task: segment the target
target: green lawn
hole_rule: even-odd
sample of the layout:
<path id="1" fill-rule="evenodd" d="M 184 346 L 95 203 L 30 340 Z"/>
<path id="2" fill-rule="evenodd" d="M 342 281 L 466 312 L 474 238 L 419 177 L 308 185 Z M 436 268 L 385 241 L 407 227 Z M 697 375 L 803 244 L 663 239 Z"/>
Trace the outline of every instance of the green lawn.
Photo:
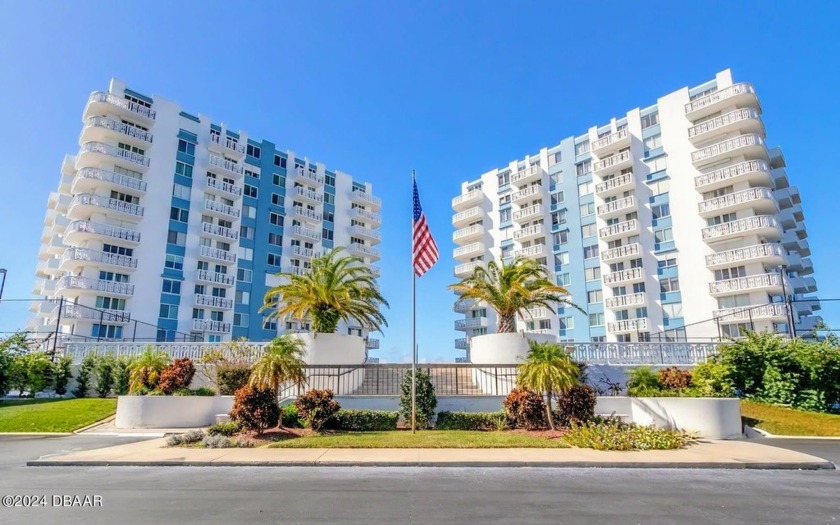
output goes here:
<path id="1" fill-rule="evenodd" d="M 429 430 L 413 434 L 409 431 L 347 432 L 291 438 L 269 445 L 278 448 L 569 448 L 557 439 L 550 439 L 507 432 L 455 431 Z"/>
<path id="2" fill-rule="evenodd" d="M 829 436 L 840 437 L 840 415 L 810 412 L 749 401 L 741 401 L 741 412 L 751 426 L 778 435 L 805 436 Z"/>
<path id="3" fill-rule="evenodd" d="M 85 399 L 51 400 L 47 399 L 12 401 L 0 401 L 0 432 L 71 432 L 103 419 L 115 413 L 116 407 L 116 399 Z"/>

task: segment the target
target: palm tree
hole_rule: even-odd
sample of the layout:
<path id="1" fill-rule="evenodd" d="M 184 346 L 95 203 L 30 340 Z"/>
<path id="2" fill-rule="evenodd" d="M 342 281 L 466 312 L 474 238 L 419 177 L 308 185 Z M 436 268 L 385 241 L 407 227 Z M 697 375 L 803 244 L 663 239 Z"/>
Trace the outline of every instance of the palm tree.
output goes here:
<path id="1" fill-rule="evenodd" d="M 335 333 L 340 320 L 348 322 L 354 318 L 362 327 L 372 331 L 379 331 L 388 324 L 380 311 L 380 305 L 389 306 L 377 289 L 373 272 L 360 257 L 338 255 L 344 248 L 338 247 L 323 255 L 313 259 L 311 268 L 303 275 L 282 272 L 277 275 L 288 278 L 287 282 L 272 288 L 266 293 L 261 311 L 270 310 L 269 318 L 292 318 L 302 322 L 311 319 L 313 330 L 317 333 Z"/>
<path id="2" fill-rule="evenodd" d="M 142 388 L 153 388 L 157 384 L 160 372 L 166 368 L 169 364 L 170 358 L 165 352 L 156 350 L 152 345 L 147 345 L 142 353 L 128 365 L 129 377 L 129 392 L 133 392 Z"/>
<path id="3" fill-rule="evenodd" d="M 568 301 L 569 291 L 551 281 L 547 268 L 531 259 L 516 258 L 509 264 L 498 265 L 495 261 L 490 261 L 486 268 L 478 265 L 471 275 L 448 288 L 462 295 L 456 304 L 472 299 L 485 303 L 495 310 L 498 315 L 498 333 L 516 333 L 516 316 L 524 314 L 530 316 L 529 309 L 540 305 L 554 313 L 553 305 L 558 304 L 571 306 L 582 311 L 579 307 Z"/>
<path id="4" fill-rule="evenodd" d="M 546 398 L 546 415 L 551 429 L 555 429 L 552 412 L 551 399 L 553 394 L 567 391 L 572 387 L 579 383 L 580 369 L 574 362 L 569 354 L 558 343 L 529 341 L 529 351 L 524 363 L 517 366 L 517 386 L 538 392 Z"/>
<path id="5" fill-rule="evenodd" d="M 307 381 L 303 368 L 305 364 L 302 360 L 304 341 L 289 335 L 283 335 L 271 341 L 258 361 L 253 365 L 248 384 L 253 387 L 274 390 L 275 396 L 279 398 L 280 386 L 289 382 L 298 387 Z M 277 426 L 282 426 L 282 412 L 279 421 Z"/>

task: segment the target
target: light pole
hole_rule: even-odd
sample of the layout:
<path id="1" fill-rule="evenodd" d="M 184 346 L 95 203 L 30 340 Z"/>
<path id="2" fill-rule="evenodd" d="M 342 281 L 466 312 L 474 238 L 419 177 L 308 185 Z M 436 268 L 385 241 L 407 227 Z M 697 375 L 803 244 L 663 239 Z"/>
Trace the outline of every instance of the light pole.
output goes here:
<path id="1" fill-rule="evenodd" d="M 0 274 L 2 274 L 2 281 L 0 281 L 0 301 L 2 298 L 4 288 L 7 272 L 8 271 L 4 268 L 0 268 Z"/>

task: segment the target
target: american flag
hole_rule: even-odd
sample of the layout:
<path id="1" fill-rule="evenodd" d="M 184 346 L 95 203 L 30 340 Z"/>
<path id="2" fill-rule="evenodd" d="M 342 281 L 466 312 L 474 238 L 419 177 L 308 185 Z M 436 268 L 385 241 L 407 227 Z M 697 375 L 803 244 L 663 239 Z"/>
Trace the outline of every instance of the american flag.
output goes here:
<path id="1" fill-rule="evenodd" d="M 419 277 L 426 273 L 437 261 L 439 257 L 439 252 L 435 242 L 432 236 L 420 203 L 416 182 L 414 182 L 413 191 L 413 264 L 415 275 Z"/>

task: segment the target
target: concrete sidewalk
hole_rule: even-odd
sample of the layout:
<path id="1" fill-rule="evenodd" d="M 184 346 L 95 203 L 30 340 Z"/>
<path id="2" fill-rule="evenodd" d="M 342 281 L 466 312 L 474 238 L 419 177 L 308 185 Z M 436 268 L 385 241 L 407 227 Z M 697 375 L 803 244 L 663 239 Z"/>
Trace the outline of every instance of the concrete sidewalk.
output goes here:
<path id="1" fill-rule="evenodd" d="M 654 468 L 774 469 L 799 470 L 835 469 L 833 463 L 814 456 L 746 441 L 704 441 L 682 450 L 633 452 L 606 452 L 587 449 L 536 449 L 532 448 L 478 449 L 281 449 L 273 448 L 221 449 L 167 448 L 163 438 L 99 449 L 47 457 L 28 462 L 27 466 L 353 466 L 470 467 L 555 467 Z"/>

